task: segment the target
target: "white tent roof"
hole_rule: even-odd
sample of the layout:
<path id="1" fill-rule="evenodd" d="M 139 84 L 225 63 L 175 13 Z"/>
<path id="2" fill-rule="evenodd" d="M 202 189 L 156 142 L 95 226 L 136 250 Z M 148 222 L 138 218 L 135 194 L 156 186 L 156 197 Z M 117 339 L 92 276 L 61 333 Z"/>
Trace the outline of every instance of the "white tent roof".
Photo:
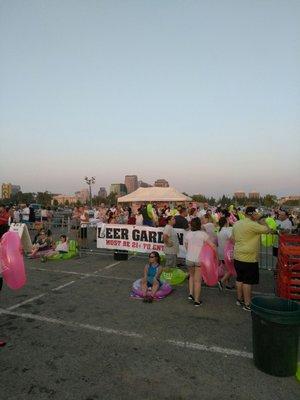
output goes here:
<path id="1" fill-rule="evenodd" d="M 127 195 L 123 196 L 118 199 L 118 202 L 154 202 L 152 201 L 161 202 L 180 202 L 189 201 L 193 200 L 190 197 L 186 196 L 179 192 L 175 188 L 169 187 L 151 187 L 147 188 L 140 188 L 133 192 Z"/>

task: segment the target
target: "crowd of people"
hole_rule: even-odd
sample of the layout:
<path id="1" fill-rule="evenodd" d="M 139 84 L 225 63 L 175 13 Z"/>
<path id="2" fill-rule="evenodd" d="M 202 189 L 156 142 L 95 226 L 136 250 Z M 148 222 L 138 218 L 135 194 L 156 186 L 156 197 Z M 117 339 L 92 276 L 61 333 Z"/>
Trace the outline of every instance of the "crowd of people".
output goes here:
<path id="1" fill-rule="evenodd" d="M 165 221 L 163 236 L 165 246 L 166 266 L 171 267 L 178 265 L 177 255 L 179 246 L 178 237 L 175 229 L 180 228 L 188 231 L 185 236 L 184 243 L 186 250 L 185 264 L 189 271 L 188 298 L 197 307 L 202 304 L 201 295 L 202 274 L 201 270 L 200 255 L 202 248 L 205 243 L 212 247 L 218 253 L 218 258 L 224 270 L 224 274 L 218 282 L 219 291 L 234 289 L 232 272 L 226 269 L 224 249 L 227 241 L 232 241 L 234 248 L 234 266 L 236 273 L 235 285 L 237 292 L 236 304 L 246 311 L 250 311 L 252 286 L 259 283 L 259 267 L 258 262 L 260 243 L 262 234 L 283 232 L 288 233 L 299 233 L 299 216 L 291 216 L 284 210 L 275 210 L 269 215 L 262 215 L 255 207 L 249 206 L 242 210 L 233 208 L 209 208 L 208 204 L 204 204 L 203 208 L 196 210 L 192 207 L 188 209 L 182 206 L 174 213 L 168 210 L 168 214 L 163 214 Z M 160 277 L 162 270 L 160 266 L 160 258 L 158 253 L 152 252 L 149 257 L 149 264 L 146 265 L 142 279 L 146 302 L 150 302 L 161 284 Z M 268 216 L 273 218 L 277 226 L 276 230 L 269 227 L 266 221 Z M 273 251 L 274 256 L 277 256 L 277 248 L 275 243 Z M 148 287 L 152 287 L 152 291 L 149 298 Z M 156 264 L 152 265 L 154 259 Z M 158 216 L 162 215 L 158 211 Z"/>
<path id="2" fill-rule="evenodd" d="M 201 219 L 205 218 L 205 224 L 216 224 L 222 216 L 228 218 L 230 225 L 242 218 L 243 218 L 245 207 L 236 207 L 232 206 L 226 207 L 216 206 L 209 206 L 207 202 L 200 207 L 194 203 L 190 203 L 186 206 L 179 205 L 171 208 L 168 204 L 158 206 L 156 203 L 150 204 L 143 204 L 138 208 L 134 210 L 129 206 L 113 205 L 109 207 L 102 203 L 100 206 L 90 210 L 88 206 L 74 207 L 72 215 L 72 220 L 77 221 L 77 226 L 79 226 L 82 215 L 86 215 L 84 219 L 90 219 L 109 224 L 127 224 L 140 226 L 142 225 L 156 227 L 164 227 L 167 223 L 167 219 L 170 215 L 176 217 L 176 224 L 175 228 L 187 229 L 189 224 L 193 218 L 198 217 Z M 300 213 L 294 212 L 290 213 L 279 208 L 274 208 L 264 215 L 264 217 L 270 216 L 278 220 L 282 220 L 283 215 L 291 222 L 291 229 L 295 229 L 299 228 L 300 217 Z"/>
<path id="3" fill-rule="evenodd" d="M 109 207 L 102 204 L 91 212 L 87 206 L 74 207 L 71 218 L 71 229 L 76 230 L 82 247 L 87 246 L 87 234 L 88 226 L 94 221 L 110 224 L 128 224 L 140 226 L 163 227 L 163 239 L 165 247 L 165 267 L 170 268 L 181 266 L 187 267 L 189 273 L 188 298 L 196 306 L 201 306 L 201 285 L 202 279 L 199 255 L 202 248 L 205 243 L 212 247 L 216 252 L 224 270 L 224 274 L 218 282 L 219 290 L 232 290 L 234 282 L 237 289 L 237 305 L 242 306 L 246 311 L 250 310 L 251 286 L 259 282 L 258 255 L 261 234 L 273 232 L 266 224 L 265 217 L 272 217 L 276 222 L 277 230 L 289 233 L 299 233 L 300 220 L 298 214 L 290 214 L 285 210 L 279 208 L 271 210 L 267 215 L 262 215 L 255 207 L 237 208 L 233 206 L 225 207 L 212 207 L 205 203 L 200 207 L 191 202 L 186 206 L 180 205 L 172 208 L 167 204 L 159 206 L 155 204 L 142 204 L 135 212 L 131 207 L 124 207 L 113 205 Z M 34 238 L 32 249 L 28 256 L 32 258 L 41 257 L 43 261 L 50 255 L 68 251 L 68 238 L 61 234 L 59 244 L 54 243 L 50 229 L 46 229 L 47 225 L 53 219 L 53 211 L 48 207 L 43 207 L 40 216 L 43 227 Z M 26 204 L 22 207 L 6 207 L 0 204 L 0 238 L 9 228 L 10 222 L 20 222 L 29 223 L 35 221 L 34 210 Z M 147 287 L 152 287 L 153 294 L 157 291 L 161 283 L 159 278 L 162 270 L 158 253 L 152 252 L 149 257 L 149 264 L 145 267 L 143 279 L 143 289 L 146 299 Z M 231 274 L 226 268 L 224 258 L 224 246 L 229 239 L 234 243 L 234 264 L 237 274 L 235 283 Z M 184 244 L 186 251 L 185 259 L 179 259 L 179 244 L 176 228 L 186 230 Z M 273 246 L 273 255 L 277 257 L 278 247 L 275 242 Z"/>
<path id="4" fill-rule="evenodd" d="M 39 218 L 36 217 L 36 210 L 30 204 L 16 205 L 8 205 L 0 204 L 0 214 L 4 220 L 6 226 L 12 223 L 19 223 L 32 224 L 38 221 L 48 222 L 51 223 L 54 215 L 54 210 L 52 210 L 50 206 L 46 206 L 42 207 L 39 214 Z"/>

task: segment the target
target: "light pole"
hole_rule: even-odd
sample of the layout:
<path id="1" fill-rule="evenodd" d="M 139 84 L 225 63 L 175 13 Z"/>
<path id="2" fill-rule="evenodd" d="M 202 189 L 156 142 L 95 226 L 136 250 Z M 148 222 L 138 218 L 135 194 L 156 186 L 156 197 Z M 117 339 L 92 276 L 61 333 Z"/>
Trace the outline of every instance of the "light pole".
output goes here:
<path id="1" fill-rule="evenodd" d="M 92 196 L 91 185 L 95 183 L 95 177 L 88 178 L 87 175 L 84 179 L 87 184 L 88 184 L 89 188 L 90 204 L 90 209 L 92 209 Z"/>

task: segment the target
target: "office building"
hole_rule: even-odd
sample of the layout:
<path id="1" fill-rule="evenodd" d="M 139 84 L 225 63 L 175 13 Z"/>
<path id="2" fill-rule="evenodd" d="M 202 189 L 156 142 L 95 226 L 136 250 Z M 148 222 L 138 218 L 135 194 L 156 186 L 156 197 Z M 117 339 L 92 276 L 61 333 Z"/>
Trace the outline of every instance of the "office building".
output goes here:
<path id="1" fill-rule="evenodd" d="M 76 196 L 68 195 L 57 195 L 52 197 L 51 204 L 53 205 L 56 201 L 58 205 L 73 204 L 75 204 L 76 203 L 78 199 Z"/>
<path id="2" fill-rule="evenodd" d="M 147 187 L 151 187 L 153 186 L 149 184 L 145 182 L 144 183 L 141 179 L 139 182 L 138 180 L 138 187 L 147 188 Z"/>
<path id="3" fill-rule="evenodd" d="M 82 189 L 79 191 L 75 192 L 76 199 L 80 201 L 82 204 L 83 202 L 83 204 L 88 202 L 89 200 L 90 195 L 89 194 L 89 189 Z"/>
<path id="4" fill-rule="evenodd" d="M 2 199 L 9 199 L 14 195 L 21 191 L 21 187 L 18 185 L 14 185 L 10 183 L 3 183 L 2 186 Z"/>
<path id="5" fill-rule="evenodd" d="M 100 187 L 99 191 L 98 192 L 98 196 L 102 198 L 106 198 L 107 196 L 107 192 L 105 187 Z"/>
<path id="6" fill-rule="evenodd" d="M 114 193 L 119 197 L 127 194 L 127 189 L 125 184 L 121 183 L 113 183 L 115 184 L 111 184 L 110 189 L 110 193 Z"/>
<path id="7" fill-rule="evenodd" d="M 246 198 L 246 195 L 244 191 L 238 191 L 234 193 L 234 197 L 237 199 L 242 199 Z"/>
<path id="8" fill-rule="evenodd" d="M 168 181 L 167 181 L 164 179 L 157 179 L 154 184 L 155 187 L 169 187 L 169 185 Z"/>
<path id="9" fill-rule="evenodd" d="M 291 195 L 293 196 L 289 196 L 281 197 L 279 201 L 279 204 L 284 204 L 285 202 L 292 201 L 300 201 L 300 196 L 298 195 Z"/>
<path id="10" fill-rule="evenodd" d="M 138 180 L 137 175 L 126 175 L 125 178 L 125 183 L 127 190 L 127 192 L 128 194 L 133 192 L 138 189 Z"/>
<path id="11" fill-rule="evenodd" d="M 253 192 L 249 192 L 248 196 L 249 200 L 259 200 L 260 196 L 260 193 L 255 191 L 251 191 Z"/>

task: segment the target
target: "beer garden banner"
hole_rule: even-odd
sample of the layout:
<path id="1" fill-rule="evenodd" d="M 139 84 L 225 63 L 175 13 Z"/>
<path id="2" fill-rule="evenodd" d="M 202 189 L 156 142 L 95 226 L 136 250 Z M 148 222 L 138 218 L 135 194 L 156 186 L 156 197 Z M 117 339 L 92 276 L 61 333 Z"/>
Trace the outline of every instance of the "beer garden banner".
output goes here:
<path id="1" fill-rule="evenodd" d="M 103 248 L 116 250 L 124 250 L 136 252 L 150 253 L 152 251 L 156 251 L 160 253 L 164 253 L 163 232 L 164 228 L 157 228 L 146 226 L 127 225 L 119 224 L 107 224 L 99 223 L 97 226 L 97 248 Z M 185 259 L 184 236 L 186 231 L 182 229 L 174 229 L 176 230 L 179 242 L 179 252 L 178 256 Z"/>

